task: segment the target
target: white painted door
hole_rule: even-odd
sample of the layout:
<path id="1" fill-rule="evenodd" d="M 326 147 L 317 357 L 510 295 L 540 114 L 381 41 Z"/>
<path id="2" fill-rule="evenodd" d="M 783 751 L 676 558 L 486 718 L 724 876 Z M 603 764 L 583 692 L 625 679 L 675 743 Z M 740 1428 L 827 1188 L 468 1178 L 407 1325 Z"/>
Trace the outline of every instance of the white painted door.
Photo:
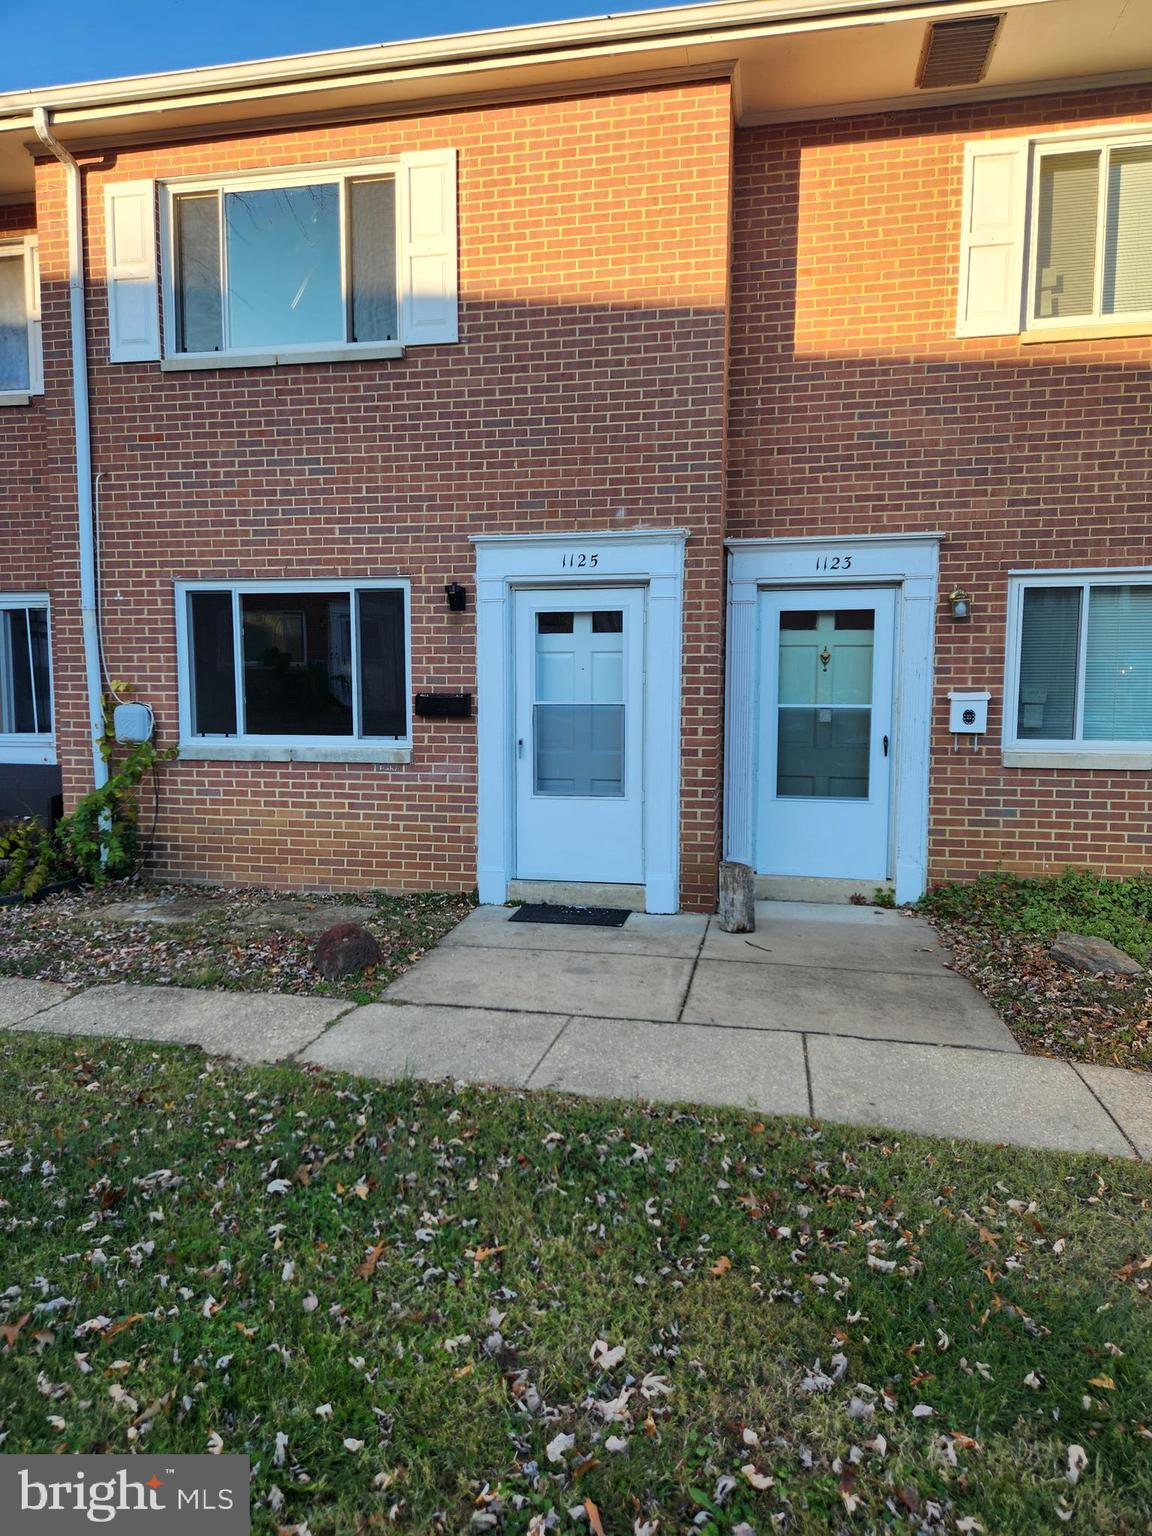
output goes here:
<path id="1" fill-rule="evenodd" d="M 517 878 L 581 882 L 642 883 L 644 876 L 642 825 L 644 683 L 644 592 L 638 588 L 518 591 L 514 611 L 515 695 L 513 759 L 516 782 L 516 872 Z"/>
<path id="2" fill-rule="evenodd" d="M 879 590 L 765 591 L 760 595 L 760 662 L 756 858 L 758 873 L 881 881 L 889 876 L 890 789 L 893 754 L 894 590 Z"/>

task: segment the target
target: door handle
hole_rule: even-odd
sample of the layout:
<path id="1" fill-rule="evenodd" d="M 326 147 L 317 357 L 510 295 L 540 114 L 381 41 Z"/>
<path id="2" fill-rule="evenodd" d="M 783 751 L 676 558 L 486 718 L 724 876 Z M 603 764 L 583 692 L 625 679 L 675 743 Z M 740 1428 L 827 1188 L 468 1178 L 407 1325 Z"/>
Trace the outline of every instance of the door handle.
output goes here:
<path id="1" fill-rule="evenodd" d="M 887 757 L 889 752 L 889 739 L 888 735 L 884 735 L 882 739 L 883 752 L 885 757 Z"/>
<path id="2" fill-rule="evenodd" d="M 520 738 L 517 743 L 518 757 L 523 759 L 524 747 L 524 742 L 522 738 Z"/>

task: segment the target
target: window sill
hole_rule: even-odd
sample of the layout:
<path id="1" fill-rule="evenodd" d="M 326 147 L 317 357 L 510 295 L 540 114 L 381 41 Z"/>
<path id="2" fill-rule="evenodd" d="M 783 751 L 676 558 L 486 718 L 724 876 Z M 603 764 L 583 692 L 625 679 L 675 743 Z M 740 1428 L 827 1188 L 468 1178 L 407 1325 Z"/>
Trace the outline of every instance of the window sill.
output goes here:
<path id="1" fill-rule="evenodd" d="M 15 391 L 0 391 L 0 408 L 27 406 L 31 404 L 32 398 L 30 393 Z"/>
<path id="2" fill-rule="evenodd" d="M 26 740 L 22 741 L 12 736 L 0 739 L 0 764 L 12 765 L 17 764 L 47 766 L 55 766 L 57 762 L 55 747 L 53 741 L 34 740 L 30 742 Z"/>
<path id="3" fill-rule="evenodd" d="M 1005 748 L 1002 752 L 1002 766 L 1009 768 L 1059 768 L 1069 770 L 1152 770 L 1152 751 L 1118 751 L 1066 750 L 1014 748 Z"/>
<path id="4" fill-rule="evenodd" d="M 409 763 L 412 755 L 410 746 L 324 746 L 302 747 L 198 741 L 181 743 L 178 758 L 183 761 L 231 761 L 370 764 L 401 765 Z"/>
<path id="5" fill-rule="evenodd" d="M 1022 332 L 1019 339 L 1023 345 L 1144 337 L 1152 335 L 1152 322 L 1144 321 L 1130 324 L 1108 324 L 1096 322 L 1048 328 L 1036 328 Z"/>
<path id="6" fill-rule="evenodd" d="M 292 349 L 276 352 L 228 353 L 164 357 L 160 363 L 161 372 L 198 371 L 232 368 L 252 368 L 304 364 L 323 364 L 400 359 L 406 354 L 403 344 L 388 343 L 326 349 Z"/>

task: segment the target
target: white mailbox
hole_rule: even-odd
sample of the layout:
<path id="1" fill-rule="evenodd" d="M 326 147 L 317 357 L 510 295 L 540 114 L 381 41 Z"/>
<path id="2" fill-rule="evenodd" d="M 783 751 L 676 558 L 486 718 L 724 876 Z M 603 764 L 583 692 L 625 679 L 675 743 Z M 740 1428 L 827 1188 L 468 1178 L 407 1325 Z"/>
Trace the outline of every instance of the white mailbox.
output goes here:
<path id="1" fill-rule="evenodd" d="M 967 690 L 952 690 L 948 695 L 950 707 L 949 728 L 954 735 L 981 735 L 987 732 L 988 706 L 991 695 L 989 691 Z"/>

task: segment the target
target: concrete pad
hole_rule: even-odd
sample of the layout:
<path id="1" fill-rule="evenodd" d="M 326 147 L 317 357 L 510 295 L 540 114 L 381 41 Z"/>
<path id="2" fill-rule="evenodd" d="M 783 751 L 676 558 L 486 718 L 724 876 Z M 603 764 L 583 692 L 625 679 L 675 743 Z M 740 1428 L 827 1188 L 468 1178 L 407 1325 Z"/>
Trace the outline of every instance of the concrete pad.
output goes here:
<path id="1" fill-rule="evenodd" d="M 940 944 L 932 927 L 925 921 L 874 908 L 757 902 L 757 929 L 751 934 L 725 934 L 712 917 L 701 955 L 703 959 L 739 961 L 749 963 L 806 965 L 814 968 L 936 974 L 948 971 L 948 951 Z"/>
<path id="2" fill-rule="evenodd" d="M 160 894 L 91 907 L 78 914 L 83 921 L 100 922 L 144 923 L 162 926 L 192 923 L 206 917 L 220 917 L 224 915 L 225 902 L 219 898 L 195 896 L 172 896 Z"/>
<path id="3" fill-rule="evenodd" d="M 929 976 L 875 971 L 823 969 L 792 965 L 733 964 L 728 960 L 700 960 L 683 1013 L 683 1021 L 762 1030 L 796 1030 L 948 1045 L 973 1046 L 1000 1052 L 1019 1052 L 1019 1047 L 1005 1025 L 975 989 L 964 979 L 948 971 Z"/>
<path id="4" fill-rule="evenodd" d="M 980 1051 L 939 1049 L 928 1046 L 809 1036 L 808 1047 L 814 1117 L 853 1124 L 883 1126 L 931 1134 L 1068 1151 L 1091 1151 L 1131 1157 L 1131 1150 L 1107 1114 L 1067 1063 L 1045 1058 Z"/>
<path id="5" fill-rule="evenodd" d="M 809 1105 L 803 1045 L 800 1035 L 777 1035 L 600 1018 L 573 1018 L 530 1079 L 531 1088 L 551 1088 L 593 1097 L 646 1099 L 744 1107 L 771 1114 L 808 1115 Z"/>
<path id="6" fill-rule="evenodd" d="M 1119 1124 L 1142 1158 L 1152 1161 L 1152 1073 L 1140 1072 L 1089 1064 L 1078 1064 L 1076 1070 Z"/>
<path id="7" fill-rule="evenodd" d="M 658 915 L 632 914 L 620 928 L 589 927 L 574 925 L 511 922 L 515 909 L 490 906 L 475 909 L 441 941 L 441 946 L 451 946 L 593 952 L 599 954 L 652 955 L 691 959 L 698 953 L 709 919 L 703 914 Z"/>
<path id="8" fill-rule="evenodd" d="M 432 950 L 412 969 L 386 989 L 386 1000 L 589 1016 L 675 1020 L 692 971 L 691 960 L 651 956 L 508 949 L 497 952 L 457 944 Z"/>
<path id="9" fill-rule="evenodd" d="M 229 992 L 118 984 L 94 987 L 23 1023 L 26 1030 L 61 1035 L 94 1035 L 197 1045 L 211 1054 L 231 1056 L 247 1062 L 273 1061 L 294 1055 L 318 1035 L 329 1022 L 350 1008 L 347 1002 L 336 999 L 306 998 L 283 994 Z"/>
<path id="10" fill-rule="evenodd" d="M 16 1025 L 66 1000 L 71 994 L 70 988 L 54 983 L 16 978 L 2 978 L 0 982 L 0 1029 Z"/>
<path id="11" fill-rule="evenodd" d="M 426 1080 L 452 1079 L 521 1087 L 566 1023 L 563 1016 L 410 1005 L 371 1004 L 357 1009 L 318 1038 L 301 1054 L 304 1062 L 384 1080 L 410 1076 Z"/>
<path id="12" fill-rule="evenodd" d="M 277 931 L 305 935 L 319 935 L 335 924 L 352 923 L 363 925 L 379 915 L 374 907 L 328 903 L 309 905 L 299 902 L 262 904 L 234 918 L 236 927 L 261 931 Z"/>

